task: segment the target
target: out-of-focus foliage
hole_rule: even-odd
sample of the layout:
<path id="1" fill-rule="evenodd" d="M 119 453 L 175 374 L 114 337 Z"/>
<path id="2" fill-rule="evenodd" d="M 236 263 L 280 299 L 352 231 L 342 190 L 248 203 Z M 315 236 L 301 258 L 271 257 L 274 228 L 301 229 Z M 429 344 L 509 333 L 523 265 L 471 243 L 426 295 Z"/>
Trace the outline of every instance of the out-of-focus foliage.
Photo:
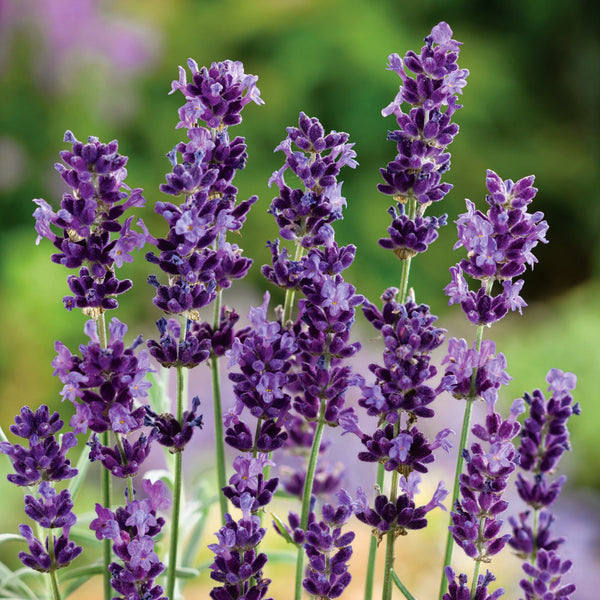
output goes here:
<path id="1" fill-rule="evenodd" d="M 246 137 L 249 153 L 248 167 L 235 179 L 243 199 L 256 192 L 261 200 L 252 210 L 239 245 L 256 260 L 249 281 L 263 289 L 259 266 L 270 258 L 264 242 L 278 235 L 273 221 L 266 211 L 274 192 L 266 187 L 269 176 L 281 165 L 283 155 L 272 152 L 302 111 L 319 118 L 326 128 L 349 132 L 358 155 L 359 168 L 346 174 L 343 190 L 348 202 L 345 220 L 337 227 L 341 241 L 358 246 L 357 258 L 347 278 L 372 300 L 399 278 L 399 265 L 393 255 L 376 245 L 389 223 L 390 199 L 378 194 L 379 169 L 392 159 L 396 150 L 385 134 L 396 127 L 392 116 L 384 120 L 379 111 L 396 95 L 399 79 L 386 68 L 388 54 L 421 47 L 423 37 L 442 19 L 452 26 L 455 38 L 462 41 L 461 66 L 472 71 L 456 119 L 462 129 L 450 149 L 454 158 L 447 178 L 455 187 L 445 202 L 428 210 L 433 214 L 448 213 L 450 222 L 463 210 L 465 196 L 482 206 L 486 167 L 515 180 L 534 172 L 539 193 L 535 201 L 550 223 L 549 244 L 538 251 L 540 263 L 526 281 L 524 296 L 532 304 L 554 299 L 543 320 L 525 330 L 544 343 L 572 349 L 562 364 L 550 364 L 536 375 L 539 387 L 549 366 L 574 371 L 582 365 L 581 382 L 595 367 L 572 358 L 579 352 L 599 353 L 568 336 L 587 333 L 585 324 L 574 326 L 578 308 L 573 298 L 599 299 L 591 286 L 600 264 L 597 148 L 600 56 L 596 26 L 599 8 L 592 1 L 522 0 L 404 2 L 397 0 L 131 0 L 124 2 L 93 0 L 5 0 L 0 3 L 0 309 L 1 328 L 0 361 L 1 423 L 7 425 L 20 404 L 57 403 L 59 384 L 52 376 L 53 339 L 60 339 L 73 348 L 81 341 L 82 315 L 65 313 L 60 299 L 67 293 L 65 269 L 50 263 L 51 248 L 46 239 L 36 248 L 31 198 L 42 197 L 56 206 L 62 190 L 54 168 L 66 128 L 82 140 L 93 134 L 105 142 L 118 137 L 121 153 L 130 156 L 128 184 L 144 188 L 148 206 L 141 215 L 154 231 L 163 226 L 151 207 L 161 196 L 158 188 L 170 166 L 164 155 L 183 137 L 174 127 L 181 98 L 167 95 L 178 68 L 191 56 L 201 65 L 228 58 L 244 62 L 246 72 L 257 74 L 265 106 L 248 106 L 243 123 L 231 132 Z M 451 252 L 456 229 L 450 223 L 427 254 L 414 260 L 411 279 L 418 297 L 443 317 L 448 311 L 441 289 L 448 280 L 448 267 L 458 260 Z M 123 301 L 119 318 L 150 333 L 158 314 L 150 302 L 152 291 L 144 281 L 153 268 L 142 257 L 126 271 L 136 286 Z M 581 399 L 586 418 L 599 420 L 593 397 Z M 526 366 L 543 349 L 532 343 L 520 359 Z M 576 286 L 586 286 L 589 293 L 571 296 L 561 305 L 560 297 Z M 600 487 L 599 470 L 594 476 L 581 471 L 578 478 Z"/>

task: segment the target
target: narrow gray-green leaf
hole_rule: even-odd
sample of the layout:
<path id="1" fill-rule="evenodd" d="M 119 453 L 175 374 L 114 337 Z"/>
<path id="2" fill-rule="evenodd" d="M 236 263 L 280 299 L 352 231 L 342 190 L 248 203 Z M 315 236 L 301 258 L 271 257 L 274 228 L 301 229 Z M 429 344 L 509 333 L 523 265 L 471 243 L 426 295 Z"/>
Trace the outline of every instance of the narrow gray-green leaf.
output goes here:
<path id="1" fill-rule="evenodd" d="M 74 569 L 66 569 L 63 573 L 61 570 L 61 582 L 67 581 L 75 578 L 84 577 L 87 579 L 95 575 L 99 575 L 103 574 L 104 570 L 104 566 L 102 562 L 98 562 L 87 566 Z"/>
<path id="2" fill-rule="evenodd" d="M 287 542 L 297 546 L 296 542 L 295 542 L 286 528 L 284 523 L 278 516 L 271 512 L 269 513 L 275 521 L 278 531 Z"/>
<path id="3" fill-rule="evenodd" d="M 18 534 L 7 533 L 5 534 L 0 534 L 0 544 L 7 542 L 13 541 L 17 541 L 24 542 L 26 541 L 22 536 Z"/>
<path id="4" fill-rule="evenodd" d="M 89 453 L 84 447 L 81 452 L 75 468 L 77 469 L 78 473 L 71 481 L 69 485 L 69 491 L 74 502 L 84 481 L 91 462 L 89 459 Z"/>

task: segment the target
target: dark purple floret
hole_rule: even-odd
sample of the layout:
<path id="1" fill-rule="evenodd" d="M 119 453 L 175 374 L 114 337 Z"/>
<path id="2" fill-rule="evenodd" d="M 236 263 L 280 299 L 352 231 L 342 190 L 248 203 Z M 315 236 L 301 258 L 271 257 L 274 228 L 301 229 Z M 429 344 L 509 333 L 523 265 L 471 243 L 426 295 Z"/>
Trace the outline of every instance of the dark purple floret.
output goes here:
<path id="1" fill-rule="evenodd" d="M 499 588 L 490 594 L 488 590 L 489 585 L 496 579 L 494 575 L 487 571 L 485 575 L 479 574 L 474 596 L 472 596 L 471 591 L 468 581 L 467 575 L 461 573 L 458 577 L 458 582 L 454 571 L 449 565 L 445 569 L 445 574 L 449 582 L 447 591 L 443 596 L 443 600 L 495 600 L 504 594 L 504 588 Z"/>
<path id="2" fill-rule="evenodd" d="M 553 538 L 551 532 L 551 527 L 555 519 L 554 515 L 548 510 L 543 509 L 538 512 L 538 520 L 537 524 L 536 535 L 534 535 L 532 526 L 528 523 L 530 515 L 529 511 L 519 513 L 518 520 L 510 516 L 508 520 L 512 528 L 512 536 L 508 543 L 515 550 L 519 557 L 525 560 L 532 557 L 534 553 L 541 549 L 548 551 L 556 550 L 566 539 L 563 537 Z"/>
<path id="3" fill-rule="evenodd" d="M 82 548 L 68 539 L 68 535 L 64 531 L 59 537 L 53 535 L 53 539 L 54 559 L 51 558 L 48 552 L 48 537 L 43 545 L 34 535 L 31 528 L 27 525 L 19 525 L 19 531 L 28 543 L 29 549 L 29 553 L 23 551 L 19 552 L 19 558 L 25 566 L 40 572 L 47 572 L 68 566 L 82 551 Z"/>
<path id="4" fill-rule="evenodd" d="M 125 600 L 131 598 L 142 600 L 166 600 L 161 586 L 155 584 L 155 580 L 164 570 L 165 566 L 160 560 L 154 549 L 155 545 L 154 539 L 160 532 L 165 522 L 163 518 L 157 516 L 157 509 L 168 506 L 165 485 L 158 482 L 154 485 L 145 479 L 142 485 L 150 497 L 131 501 L 124 507 L 117 508 L 115 512 L 96 503 L 96 517 L 89 526 L 99 539 L 110 539 L 113 543 L 112 548 L 115 555 L 122 560 L 123 564 L 114 562 L 109 565 L 109 571 L 112 575 L 111 584 L 114 590 L 121 595 L 117 600 Z"/>
<path id="5" fill-rule="evenodd" d="M 570 449 L 569 440 L 569 433 L 566 425 L 569 418 L 579 412 L 579 407 L 573 404 L 573 398 L 570 392 L 575 389 L 576 379 L 572 373 L 564 373 L 557 369 L 551 369 L 546 378 L 552 395 L 547 401 L 540 389 L 536 390 L 531 394 L 525 394 L 524 399 L 529 407 L 529 415 L 523 425 L 519 450 L 521 458 L 521 467 L 525 470 L 537 473 L 551 473 L 555 468 L 563 453 Z"/>
<path id="6" fill-rule="evenodd" d="M 188 84 L 185 69 L 179 66 L 179 80 L 171 82 L 171 94 L 177 90 L 181 91 L 187 101 L 185 105 L 179 109 L 180 122 L 177 127 L 194 127 L 198 119 L 204 120 L 209 127 L 215 129 L 238 124 L 242 119 L 240 113 L 244 106 L 252 101 L 259 105 L 264 103 L 260 96 L 260 92 L 256 85 L 258 77 L 244 72 L 243 64 L 238 61 L 226 60 L 222 62 L 213 62 L 209 68 L 203 67 L 199 69 L 197 63 L 191 58 L 186 62 L 192 74 L 192 81 Z"/>
<path id="7" fill-rule="evenodd" d="M 99 442 L 96 434 L 93 434 L 88 443 L 90 447 L 89 459 L 93 462 L 99 459 L 103 465 L 113 476 L 121 478 L 131 477 L 137 474 L 143 462 L 149 454 L 154 436 L 154 432 L 147 436 L 142 434 L 132 443 L 127 439 L 122 440 L 123 453 L 116 444 L 114 447 L 104 446 Z"/>
<path id="8" fill-rule="evenodd" d="M 238 521 L 234 521 L 230 514 L 225 515 L 225 524 L 216 534 L 218 542 L 207 547 L 216 555 L 211 567 L 211 578 L 221 584 L 211 590 L 210 597 L 214 600 L 228 600 L 236 598 L 246 598 L 254 600 L 260 600 L 265 596 L 270 580 L 262 577 L 262 570 L 267 561 L 267 554 L 259 553 L 255 550 L 265 535 L 265 529 L 261 527 L 260 518 L 250 512 L 255 501 L 250 492 L 244 492 L 239 498 L 239 504 L 242 511 L 242 518 Z"/>
<path id="9" fill-rule="evenodd" d="M 539 550 L 535 564 L 524 563 L 523 569 L 528 576 L 528 579 L 522 579 L 519 584 L 525 593 L 525 600 L 536 600 L 540 598 L 544 600 L 556 600 L 560 599 L 568 600 L 575 591 L 577 587 L 573 584 L 563 584 L 562 578 L 570 569 L 573 563 L 569 560 L 561 560 L 559 556 L 553 551 Z"/>
<path id="10" fill-rule="evenodd" d="M 16 485 L 25 486 L 35 485 L 41 481 L 58 481 L 71 478 L 77 474 L 77 470 L 71 467 L 71 462 L 66 457 L 66 452 L 71 448 L 77 445 L 77 441 L 73 433 L 67 432 L 63 435 L 59 446 L 55 435 L 62 427 L 63 423 L 57 411 L 50 415 L 47 405 L 43 405 L 34 412 L 28 407 L 23 407 L 19 415 L 15 416 L 15 424 L 10 427 L 11 432 L 28 440 L 28 448 L 6 441 L 0 443 L 0 452 L 5 454 L 11 459 L 15 473 L 8 474 L 7 479 Z"/>
<path id="11" fill-rule="evenodd" d="M 341 504 L 337 506 L 329 504 L 324 505 L 322 509 L 322 520 L 311 519 L 304 538 L 304 548 L 309 561 L 303 583 L 304 589 L 314 596 L 326 600 L 340 597 L 351 581 L 347 563 L 353 553 L 351 544 L 355 536 L 353 532 L 343 532 L 342 528 L 353 514 L 354 506 L 344 491 L 340 493 Z"/>
<path id="12" fill-rule="evenodd" d="M 278 478 L 273 478 L 265 480 L 263 469 L 268 465 L 273 465 L 272 461 L 268 460 L 266 454 L 259 454 L 256 458 L 251 456 L 239 456 L 234 459 L 233 466 L 236 472 L 229 480 L 230 485 L 223 488 L 223 493 L 237 508 L 241 508 L 241 499 L 244 494 L 249 494 L 253 500 L 249 507 L 251 512 L 256 512 L 260 508 L 267 505 L 271 500 L 274 493 L 278 485 Z"/>
<path id="13" fill-rule="evenodd" d="M 500 551 L 511 538 L 511 534 L 499 535 L 503 522 L 498 516 L 507 509 L 508 503 L 503 497 L 508 478 L 514 472 L 519 459 L 512 442 L 520 428 L 517 418 L 524 410 L 523 400 L 517 400 L 513 403 L 508 419 L 503 419 L 494 409 L 496 404 L 488 402 L 488 414 L 484 425 L 475 425 L 472 429 L 473 435 L 486 442 L 486 448 L 478 442 L 472 443 L 470 452 L 465 449 L 463 453 L 467 471 L 459 476 L 460 497 L 456 502 L 451 513 L 452 524 L 449 528 L 456 543 L 461 546 L 467 555 L 477 560 L 486 560 Z"/>
<path id="14" fill-rule="evenodd" d="M 74 192 L 63 194 L 60 209 L 55 213 L 50 205 L 42 199 L 33 200 L 38 206 L 33 215 L 36 220 L 37 244 L 42 237 L 47 237 L 59 251 L 52 256 L 52 260 L 71 269 L 80 269 L 79 276 L 69 276 L 68 282 L 74 296 L 67 296 L 62 300 L 69 311 L 75 306 L 90 311 L 95 309 L 108 310 L 116 307 L 118 303 L 114 297 L 128 290 L 132 286 L 129 280 L 118 281 L 114 273 L 114 267 L 121 267 L 123 263 L 132 261 L 132 251 L 143 247 L 152 238 L 140 218 L 136 222 L 141 232 L 132 229 L 133 216 L 128 217 L 121 225 L 119 218 L 130 208 L 143 206 L 145 202 L 141 189 L 131 189 L 123 183 L 127 173 L 125 166 L 127 159 L 117 153 L 118 146 L 116 140 L 107 145 L 99 142 L 98 138 L 90 137 L 87 144 L 77 141 L 71 132 L 67 131 L 64 141 L 72 144 L 72 151 L 61 151 L 61 157 L 67 166 L 58 163 L 55 168 Z M 51 226 L 62 230 L 60 235 L 56 235 Z"/>
<path id="15" fill-rule="evenodd" d="M 182 452 L 187 444 L 190 440 L 196 428 L 202 429 L 202 416 L 199 412 L 200 400 L 197 396 L 192 399 L 192 406 L 191 410 L 184 411 L 181 424 L 173 415 L 168 413 L 159 415 L 152 410 L 149 406 L 145 406 L 146 414 L 144 421 L 144 425 L 152 427 L 152 436 L 158 443 L 168 448 L 171 453 Z"/>
<path id="16" fill-rule="evenodd" d="M 381 238 L 378 243 L 384 248 L 390 249 L 402 260 L 426 251 L 428 247 L 438 236 L 437 230 L 447 222 L 447 214 L 440 217 L 424 217 L 418 214 L 412 221 L 405 213 L 404 205 L 398 203 L 398 210 L 392 207 L 388 211 L 393 219 L 392 223 L 388 228 L 389 238 Z"/>

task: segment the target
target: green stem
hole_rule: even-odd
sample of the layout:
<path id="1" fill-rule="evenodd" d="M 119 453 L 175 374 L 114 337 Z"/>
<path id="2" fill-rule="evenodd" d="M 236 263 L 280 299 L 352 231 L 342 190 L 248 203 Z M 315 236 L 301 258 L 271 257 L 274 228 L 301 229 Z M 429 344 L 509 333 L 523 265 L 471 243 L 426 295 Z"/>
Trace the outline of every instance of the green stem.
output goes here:
<path id="1" fill-rule="evenodd" d="M 407 600 L 417 600 L 408 590 L 403 584 L 396 573 L 392 569 L 391 573 L 391 577 L 393 581 L 398 588 L 403 594 Z"/>
<path id="2" fill-rule="evenodd" d="M 61 600 L 61 596 L 58 584 L 57 575 L 55 570 L 53 570 L 49 573 L 50 577 L 51 585 L 53 596 L 53 600 Z"/>
<path id="3" fill-rule="evenodd" d="M 292 319 L 293 305 L 294 307 L 295 290 L 287 288 L 286 291 L 284 303 L 284 309 L 282 323 L 283 327 L 290 320 Z M 295 263 L 296 262 L 300 261 L 304 253 L 304 247 L 300 244 L 296 242 L 296 249 L 294 259 Z"/>
<path id="4" fill-rule="evenodd" d="M 386 545 L 384 569 L 384 576 L 382 596 L 382 600 L 390 600 L 392 592 L 392 574 L 394 565 L 395 553 L 395 544 L 396 532 L 393 527 L 386 535 Z M 392 477 L 389 501 L 391 504 L 395 504 L 397 497 L 398 480 L 399 474 L 397 470 L 393 470 Z M 394 438 L 399 434 L 400 422 L 399 416 L 394 426 Z"/>
<path id="5" fill-rule="evenodd" d="M 326 404 L 326 400 L 321 398 L 321 404 L 317 427 L 315 433 L 308 464 L 303 492 L 301 516 L 300 526 L 303 531 L 307 530 L 310 508 L 312 491 L 318 456 L 325 424 L 324 415 Z M 301 600 L 302 594 L 302 582 L 304 566 L 304 549 L 301 545 L 298 549 L 296 568 L 295 593 L 295 600 Z"/>
<path id="6" fill-rule="evenodd" d="M 111 588 L 109 567 L 112 561 L 112 548 L 110 539 L 103 539 L 103 563 L 104 567 L 103 574 L 103 588 L 105 600 L 111 600 L 112 595 Z M 111 481 L 110 472 L 105 468 L 101 468 L 101 489 L 103 506 L 109 510 L 111 507 Z M 98 320 L 99 324 L 98 331 L 100 347 L 107 348 L 107 338 L 105 312 L 101 312 Z M 109 445 L 109 431 L 101 433 L 101 443 L 104 447 Z"/>
<path id="7" fill-rule="evenodd" d="M 470 593 L 471 600 L 475 600 L 474 599 L 476 595 L 477 587 L 477 582 L 479 575 L 480 565 L 480 561 L 476 559 L 472 578 L 471 587 L 471 595 Z"/>
<path id="8" fill-rule="evenodd" d="M 370 541 L 366 575 L 364 600 L 372 600 L 374 580 L 377 545 L 377 538 L 372 534 Z M 383 463 L 379 463 L 377 471 L 377 484 L 379 489 L 383 489 L 385 472 Z"/>
<path id="9" fill-rule="evenodd" d="M 115 432 L 116 443 L 120 454 L 123 465 L 126 465 L 126 457 L 123 446 L 121 436 L 119 433 Z M 127 494 L 128 503 L 134 501 L 134 495 L 132 478 L 133 477 L 129 476 L 126 478 Z"/>
<path id="10" fill-rule="evenodd" d="M 474 367 L 471 377 L 471 387 L 469 395 L 466 399 L 466 403 L 457 458 L 452 497 L 451 498 L 450 510 L 452 510 L 459 494 L 459 479 L 463 469 L 464 462 L 463 451 L 466 447 L 470 426 L 470 422 L 473 402 L 476 397 L 475 390 L 478 367 Z M 439 599 L 441 600 L 443 595 L 446 584 L 445 567 L 451 563 L 454 540 L 451 532 L 448 530 L 445 549 L 444 560 L 440 585 Z M 484 325 L 479 325 L 477 329 L 476 338 L 476 349 L 479 354 L 483 338 L 484 329 Z M 449 527 L 451 524 L 451 514 L 449 520 Z"/>
<path id="11" fill-rule="evenodd" d="M 537 556 L 538 550 L 537 543 L 538 527 L 539 509 L 535 508 L 533 513 L 532 536 L 532 551 L 531 560 L 532 564 L 535 564 Z"/>
<path id="12" fill-rule="evenodd" d="M 53 600 L 61 600 L 61 596 L 58 584 L 55 561 L 54 538 L 53 530 L 48 528 L 48 534 L 47 538 L 48 542 L 48 553 L 51 561 L 51 565 L 49 573 Z"/>
<path id="13" fill-rule="evenodd" d="M 167 572 L 167 588 L 166 593 L 167 597 L 173 599 L 176 579 L 177 558 L 182 489 L 182 452 L 176 452 L 174 458 L 173 510 L 172 508 L 171 533 L 169 552 L 169 562 Z M 176 369 L 177 377 L 176 410 L 176 418 L 181 424 L 183 416 L 183 407 L 186 394 L 186 378 L 187 372 L 183 366 L 178 362 Z M 182 342 L 185 339 L 186 329 L 184 321 L 181 327 L 181 331 L 180 336 Z"/>
<path id="14" fill-rule="evenodd" d="M 213 396 L 214 418 L 215 443 L 217 475 L 217 481 L 219 492 L 227 485 L 223 426 L 219 366 L 218 357 L 213 355 L 210 360 L 211 366 L 211 375 Z M 215 301 L 213 323 L 213 329 L 215 330 L 219 327 L 222 298 L 222 290 L 219 290 Z M 218 493 L 222 527 L 225 525 L 225 515 L 228 511 L 227 499 L 222 493 Z"/>

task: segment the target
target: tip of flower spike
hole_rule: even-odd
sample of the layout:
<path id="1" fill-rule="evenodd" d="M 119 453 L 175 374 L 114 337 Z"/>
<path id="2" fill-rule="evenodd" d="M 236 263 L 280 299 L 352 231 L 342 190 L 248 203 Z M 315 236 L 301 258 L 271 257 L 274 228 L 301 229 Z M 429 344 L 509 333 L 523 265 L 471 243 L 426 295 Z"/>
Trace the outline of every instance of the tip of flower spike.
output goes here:
<path id="1" fill-rule="evenodd" d="M 63 141 L 67 143 L 74 144 L 78 142 L 78 141 L 74 135 L 70 130 L 67 130 L 64 135 Z"/>

